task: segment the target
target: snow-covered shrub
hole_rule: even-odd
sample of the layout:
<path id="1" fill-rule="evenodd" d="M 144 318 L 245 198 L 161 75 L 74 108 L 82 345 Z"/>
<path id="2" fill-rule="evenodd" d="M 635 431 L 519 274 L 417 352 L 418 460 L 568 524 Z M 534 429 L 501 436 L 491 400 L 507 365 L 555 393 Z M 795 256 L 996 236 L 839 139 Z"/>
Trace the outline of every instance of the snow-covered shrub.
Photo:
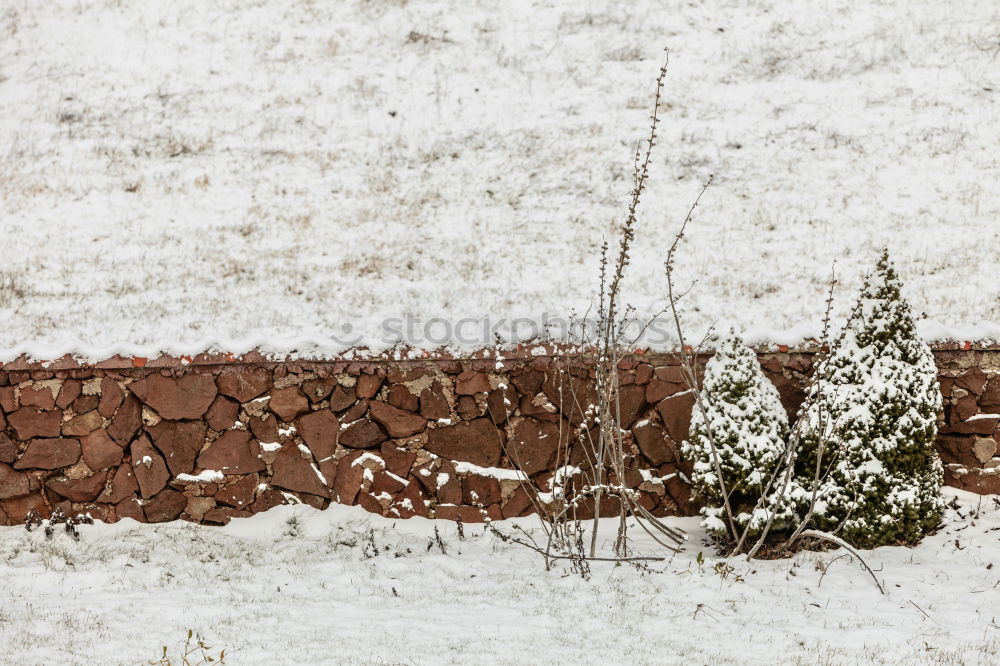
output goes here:
<path id="1" fill-rule="evenodd" d="M 772 511 L 776 513 L 773 528 L 788 527 L 795 518 L 789 493 L 774 492 L 783 485 L 772 480 L 782 462 L 789 431 L 788 420 L 775 387 L 763 374 L 757 357 L 733 330 L 720 341 L 713 357 L 707 362 L 701 395 L 706 414 L 696 407 L 693 412 L 689 437 L 682 445 L 682 454 L 693 463 L 693 492 L 705 505 L 700 511 L 705 518 L 703 524 L 712 535 L 737 538 L 749 527 L 749 535 L 761 533 Z M 721 470 L 738 534 L 730 534 L 717 470 Z M 709 431 L 713 437 L 719 459 L 717 468 L 708 436 Z M 759 501 L 767 488 L 768 499 L 763 504 Z"/>
<path id="2" fill-rule="evenodd" d="M 800 417 L 806 420 L 799 462 L 800 486 L 811 490 L 819 460 L 820 478 L 813 519 L 818 529 L 838 532 L 846 541 L 860 547 L 915 542 L 938 524 L 943 507 L 940 492 L 943 468 L 933 448 L 937 417 L 942 400 L 931 350 L 917 336 L 911 309 L 900 293 L 901 284 L 885 250 L 865 284 L 843 334 L 816 369 L 821 379 L 812 384 Z M 806 510 L 813 493 L 800 493 L 800 510 Z"/>

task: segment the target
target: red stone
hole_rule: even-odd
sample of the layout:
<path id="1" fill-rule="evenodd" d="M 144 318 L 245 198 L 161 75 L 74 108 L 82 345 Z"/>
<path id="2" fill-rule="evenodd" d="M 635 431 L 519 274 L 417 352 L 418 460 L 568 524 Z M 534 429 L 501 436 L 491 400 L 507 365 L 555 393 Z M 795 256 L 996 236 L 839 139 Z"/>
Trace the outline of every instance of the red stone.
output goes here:
<path id="1" fill-rule="evenodd" d="M 271 372 L 263 367 L 247 367 L 237 372 L 225 372 L 219 375 L 216 379 L 219 393 L 233 398 L 242 403 L 246 403 L 263 394 L 271 388 L 273 380 Z"/>
<path id="2" fill-rule="evenodd" d="M 534 505 L 531 498 L 528 493 L 520 484 L 514 491 L 508 500 L 501 506 L 501 515 L 503 519 L 507 519 L 526 515 L 534 512 Z"/>
<path id="3" fill-rule="evenodd" d="M 259 478 L 257 474 L 252 474 L 245 476 L 236 478 L 236 480 L 229 483 L 218 491 L 214 495 L 216 501 L 233 507 L 242 509 L 248 506 L 254 501 L 259 483 Z"/>
<path id="4" fill-rule="evenodd" d="M 340 444 L 345 447 L 357 449 L 364 449 L 376 447 L 388 438 L 378 425 L 365 419 L 361 419 L 352 423 L 340 433 L 339 440 Z"/>
<path id="5" fill-rule="evenodd" d="M 518 423 L 506 448 L 506 452 L 513 466 L 531 476 L 539 472 L 550 469 L 560 445 L 560 434 L 558 425 L 529 418 L 525 418 Z M 563 427 L 562 442 L 565 445 L 568 440 L 568 428 Z"/>
<path id="6" fill-rule="evenodd" d="M 96 472 L 89 477 L 78 479 L 49 480 L 45 483 L 49 489 L 71 501 L 80 503 L 93 501 L 104 491 L 105 483 L 108 475 L 107 471 Z"/>
<path id="7" fill-rule="evenodd" d="M 472 474 L 468 474 L 462 480 L 463 500 L 465 504 L 476 506 L 488 506 L 500 502 L 501 498 L 501 492 L 498 480 L 494 478 Z"/>
<path id="8" fill-rule="evenodd" d="M 122 448 L 110 438 L 105 430 L 101 429 L 88 434 L 80 439 L 83 460 L 91 470 L 98 471 L 121 463 L 123 454 Z"/>
<path id="9" fill-rule="evenodd" d="M 423 430 L 427 421 L 422 417 L 379 401 L 370 401 L 369 406 L 372 418 L 383 426 L 392 438 L 402 438 L 411 436 Z"/>
<path id="10" fill-rule="evenodd" d="M 141 401 L 156 411 L 162 418 L 171 420 L 190 419 L 197 419 L 203 416 L 217 395 L 217 389 L 212 377 L 206 374 L 186 374 L 179 377 L 166 377 L 159 374 L 155 374 L 133 383 L 128 387 Z"/>
<path id="11" fill-rule="evenodd" d="M 61 430 L 63 435 L 76 437 L 86 435 L 100 428 L 103 423 L 103 418 L 97 410 L 92 411 L 76 416 L 69 421 L 63 424 Z"/>
<path id="12" fill-rule="evenodd" d="M 489 419 L 482 418 L 471 421 L 428 431 L 428 440 L 424 448 L 430 452 L 448 459 L 464 461 L 485 467 L 495 466 L 499 463 L 502 449 L 503 435 L 492 423 Z"/>
<path id="13" fill-rule="evenodd" d="M 989 413 L 1000 411 L 1000 375 L 993 375 L 985 385 L 980 399 L 980 403 L 983 410 Z"/>
<path id="14" fill-rule="evenodd" d="M 954 378 L 954 385 L 964 389 L 978 396 L 981 394 L 987 382 L 988 378 L 985 372 L 980 367 L 971 367 L 960 375 Z"/>
<path id="15" fill-rule="evenodd" d="M 627 385 L 619 388 L 617 405 L 619 421 L 619 427 L 626 429 L 630 428 L 644 410 L 646 404 L 645 395 L 645 390 L 642 386 L 636 385 Z M 612 410 L 615 410 L 615 405 L 612 401 Z"/>
<path id="16" fill-rule="evenodd" d="M 533 396 L 541 391 L 545 376 L 543 372 L 536 370 L 526 370 L 510 377 L 511 382 L 516 388 L 520 394 Z"/>
<path id="17" fill-rule="evenodd" d="M 205 419 L 212 430 L 219 431 L 227 430 L 234 426 L 238 416 L 240 404 L 234 400 L 220 395 L 213 401 L 205 415 Z"/>
<path id="18" fill-rule="evenodd" d="M 99 407 L 99 403 L 100 399 L 98 395 L 84 395 L 80 395 L 73 401 L 72 406 L 73 411 L 79 414 L 95 410 Z"/>
<path id="19" fill-rule="evenodd" d="M 23 407 L 11 413 L 7 418 L 10 424 L 15 430 L 19 439 L 26 440 L 36 437 L 58 437 L 60 433 L 60 427 L 62 414 L 58 411 L 44 411 L 30 407 Z"/>
<path id="20" fill-rule="evenodd" d="M 294 443 L 285 443 L 280 449 L 272 465 L 272 475 L 270 481 L 272 485 L 291 490 L 328 498 L 330 495 L 325 483 L 319 478 L 318 471 L 314 466 L 311 459 L 307 459 Z"/>
<path id="21" fill-rule="evenodd" d="M 21 472 L 15 471 L 7 465 L 0 463 L 0 500 L 28 494 L 30 491 L 28 474 Z"/>
<path id="22" fill-rule="evenodd" d="M 654 465 L 675 461 L 677 457 L 676 445 L 667 436 L 663 428 L 647 420 L 638 425 L 634 425 L 632 429 L 637 447 L 648 462 Z"/>
<path id="23" fill-rule="evenodd" d="M 473 396 L 465 395 L 458 398 L 457 411 L 460 418 L 467 421 L 475 419 L 483 415 L 483 410 Z"/>
<path id="24" fill-rule="evenodd" d="M 660 401 L 657 408 L 669 436 L 675 442 L 684 441 L 688 437 L 692 413 L 696 398 L 694 392 L 689 391 L 671 396 Z"/>
<path id="25" fill-rule="evenodd" d="M 197 467 L 204 470 L 208 469 L 219 471 L 226 475 L 247 474 L 264 471 L 266 467 L 255 451 L 259 446 L 252 444 L 249 433 L 241 430 L 231 430 L 224 433 L 210 444 L 197 458 Z"/>
<path id="26" fill-rule="evenodd" d="M 30 468 L 43 469 L 56 469 L 73 465 L 80 460 L 81 453 L 80 440 L 69 438 L 53 438 L 51 439 L 33 439 L 29 441 L 24 452 L 14 465 L 14 469 L 26 469 Z"/>
<path id="27" fill-rule="evenodd" d="M 127 498 L 116 504 L 115 511 L 118 520 L 129 518 L 143 523 L 147 521 L 142 507 L 136 498 Z"/>
<path id="28" fill-rule="evenodd" d="M 367 399 L 374 398 L 383 382 L 383 377 L 376 374 L 362 374 L 357 378 L 357 382 L 355 388 L 355 392 L 358 398 Z"/>
<path id="29" fill-rule="evenodd" d="M 663 382 L 653 377 L 645 386 L 645 398 L 646 402 L 654 404 L 667 397 L 677 394 L 683 390 L 681 385 Z"/>
<path id="30" fill-rule="evenodd" d="M 24 386 L 20 392 L 20 403 L 22 407 L 34 407 L 44 410 L 51 410 L 55 408 L 55 398 L 50 388 L 46 387 L 36 389 L 30 386 Z"/>
<path id="31" fill-rule="evenodd" d="M 317 461 L 321 461 L 330 458 L 334 455 L 340 431 L 340 423 L 332 412 L 324 409 L 311 412 L 300 417 L 296 422 L 296 428 L 300 436 L 316 457 Z"/>
<path id="32" fill-rule="evenodd" d="M 282 422 L 290 422 L 300 415 L 309 410 L 309 403 L 306 398 L 296 386 L 279 389 L 275 389 L 271 392 L 268 407 L 271 412 L 277 415 Z"/>
<path id="33" fill-rule="evenodd" d="M 143 511 L 148 522 L 154 523 L 171 521 L 179 517 L 186 507 L 188 498 L 183 493 L 166 488 L 144 504 Z"/>
<path id="34" fill-rule="evenodd" d="M 394 515 L 400 518 L 405 519 L 415 516 L 428 517 L 428 511 L 425 497 L 421 492 L 418 484 L 411 481 L 396 497 L 391 506 L 389 511 L 389 515 Z"/>
<path id="35" fill-rule="evenodd" d="M 515 391 L 509 387 L 506 389 L 496 389 L 490 392 L 487 396 L 486 403 L 487 407 L 486 414 L 490 417 L 494 424 L 499 425 L 505 423 L 517 408 L 517 395 Z"/>
<path id="36" fill-rule="evenodd" d="M 489 391 L 490 387 L 489 375 L 471 370 L 467 370 L 460 374 L 455 381 L 455 393 L 458 395 L 472 395 Z"/>
<path id="37" fill-rule="evenodd" d="M 386 401 L 392 406 L 405 411 L 412 412 L 417 412 L 419 409 L 419 399 L 404 384 L 394 384 L 388 388 Z"/>
<path id="38" fill-rule="evenodd" d="M 450 417 L 451 413 L 441 382 L 435 379 L 430 386 L 424 388 L 421 392 L 419 398 L 421 416 L 427 419 L 432 420 L 445 419 Z"/>
<path id="39" fill-rule="evenodd" d="M 360 451 L 354 451 L 341 458 L 337 462 L 336 475 L 334 480 L 332 496 L 334 500 L 342 504 L 351 505 L 355 504 L 357 496 L 362 484 L 364 475 L 364 467 L 353 463 L 364 453 Z"/>
<path id="40" fill-rule="evenodd" d="M 106 503 L 117 504 L 139 492 L 139 487 L 131 463 L 122 463 L 115 471 L 112 476 L 110 485 L 98 499 L 97 502 Z"/>
<path id="41" fill-rule="evenodd" d="M 8 524 L 12 525 L 21 524 L 23 525 L 28 514 L 33 510 L 40 516 L 44 518 L 48 517 L 50 512 L 41 494 L 36 493 L 0 500 L 0 509 L 7 517 Z"/>
<path id="42" fill-rule="evenodd" d="M 272 443 L 281 441 L 285 438 L 279 435 L 277 417 L 266 412 L 263 417 L 250 416 L 248 420 L 248 424 L 251 432 L 258 441 Z"/>
<path id="43" fill-rule="evenodd" d="M 386 512 L 380 501 L 373 496 L 370 492 L 363 491 L 358 494 L 358 505 L 365 509 L 366 511 L 380 515 Z"/>
<path id="44" fill-rule="evenodd" d="M 362 418 L 367 414 L 369 402 L 367 399 L 356 400 L 354 404 L 339 417 L 340 423 L 352 423 Z"/>
<path id="45" fill-rule="evenodd" d="M 348 408 L 356 402 L 357 398 L 353 392 L 350 392 L 342 386 L 338 385 L 330 392 L 329 404 L 332 411 L 341 411 Z"/>
<path id="46" fill-rule="evenodd" d="M 331 392 L 336 383 L 334 378 L 329 377 L 325 378 L 319 378 L 307 380 L 303 382 L 301 387 L 303 392 L 312 404 L 318 403 L 325 399 Z"/>
<path id="47" fill-rule="evenodd" d="M 101 382 L 100 390 L 101 394 L 98 410 L 103 417 L 110 419 L 124 400 L 124 393 L 115 380 L 109 377 L 105 377 Z"/>
<path id="48" fill-rule="evenodd" d="M 18 445 L 5 434 L 0 431 L 0 462 L 9 463 L 13 463 L 16 459 L 18 455 Z"/>
<path id="49" fill-rule="evenodd" d="M 166 485 L 171 476 L 166 464 L 160 455 L 154 448 L 148 437 L 144 434 L 137 438 L 131 445 L 130 449 L 134 473 L 143 498 L 149 498 L 160 492 Z"/>
<path id="50" fill-rule="evenodd" d="M 128 395 L 107 427 L 108 434 L 122 447 L 127 446 L 135 435 L 142 423 L 141 417 L 142 405 L 134 395 Z"/>
<path id="51" fill-rule="evenodd" d="M 403 478 L 408 476 L 412 465 L 416 458 L 416 453 L 396 447 L 392 442 L 387 441 L 382 443 L 380 450 L 380 454 L 386 466 L 387 471 Z"/>
<path id="52" fill-rule="evenodd" d="M 395 475 L 390 474 L 383 470 L 379 470 L 373 473 L 374 477 L 369 490 L 374 496 L 379 497 L 385 494 L 394 496 L 406 487 L 409 484 Z"/>
<path id="53" fill-rule="evenodd" d="M 156 425 L 147 428 L 157 449 L 162 453 L 171 473 L 175 476 L 179 474 L 193 472 L 196 459 L 206 441 L 206 427 L 204 422 L 198 421 L 173 421 L 163 420 Z"/>
<path id="54" fill-rule="evenodd" d="M 15 411 L 18 407 L 15 392 L 15 387 L 11 386 L 0 387 L 0 409 L 5 412 L 8 413 Z"/>

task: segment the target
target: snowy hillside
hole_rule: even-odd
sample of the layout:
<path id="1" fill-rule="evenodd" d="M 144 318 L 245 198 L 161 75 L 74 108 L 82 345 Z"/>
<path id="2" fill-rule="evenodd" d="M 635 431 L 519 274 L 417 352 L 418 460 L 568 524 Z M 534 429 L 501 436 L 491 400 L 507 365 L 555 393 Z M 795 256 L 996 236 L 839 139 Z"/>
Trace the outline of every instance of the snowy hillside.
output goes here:
<path id="1" fill-rule="evenodd" d="M 890 246 L 928 337 L 1000 338 L 1000 283 L 994 270 L 1000 246 L 1000 15 L 994 2 L 891 2 L 868 8 L 853 2 L 469 2 L 153 2 L 4 0 L 0 8 L 0 344 L 7 358 L 28 344 L 40 356 L 123 343 L 188 351 L 214 341 L 237 350 L 263 341 L 278 349 L 297 336 L 337 337 L 329 352 L 352 342 L 384 347 L 381 323 L 385 317 L 554 317 L 585 308 L 594 289 L 597 248 L 622 219 L 636 143 L 645 131 L 653 82 L 665 45 L 672 51 L 661 133 L 626 292 L 642 313 L 657 311 L 664 300 L 661 259 L 669 238 L 706 176 L 716 174 L 678 267 L 683 279 L 700 279 L 688 302 L 688 321 L 695 329 L 721 319 L 749 328 L 751 339 L 793 342 L 818 332 L 825 284 L 835 258 L 842 281 L 841 313 L 882 245 Z"/>

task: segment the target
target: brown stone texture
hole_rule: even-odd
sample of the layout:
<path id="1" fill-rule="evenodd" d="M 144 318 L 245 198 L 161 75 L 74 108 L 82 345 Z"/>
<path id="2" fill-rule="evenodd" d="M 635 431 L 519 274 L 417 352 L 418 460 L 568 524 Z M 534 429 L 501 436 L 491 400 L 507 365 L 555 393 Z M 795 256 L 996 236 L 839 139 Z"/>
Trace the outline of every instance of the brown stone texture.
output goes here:
<path id="1" fill-rule="evenodd" d="M 14 469 L 57 469 L 74 465 L 78 462 L 81 456 L 81 448 L 79 440 L 71 438 L 40 438 L 29 441 L 25 450 L 14 465 Z"/>
<path id="2" fill-rule="evenodd" d="M 220 395 L 213 401 L 205 415 L 205 419 L 211 429 L 218 431 L 228 430 L 234 426 L 238 416 L 240 405 L 237 401 Z"/>
<path id="3" fill-rule="evenodd" d="M 487 506 L 500 502 L 501 494 L 499 481 L 495 478 L 471 474 L 466 476 L 462 479 L 463 503 L 474 506 Z"/>
<path id="4" fill-rule="evenodd" d="M 429 420 L 446 419 L 450 417 L 451 411 L 442 384 L 439 380 L 434 380 L 431 385 L 422 389 L 419 398 L 421 416 Z"/>
<path id="5" fill-rule="evenodd" d="M 196 459 L 206 440 L 206 427 L 204 422 L 198 421 L 174 421 L 162 420 L 158 424 L 147 428 L 154 444 L 163 456 L 172 475 L 177 475 L 183 473 L 191 473 L 194 469 Z"/>
<path id="6" fill-rule="evenodd" d="M 47 487 L 59 495 L 73 502 L 87 502 L 95 500 L 102 492 L 108 475 L 107 471 L 101 471 L 80 479 L 53 479 L 46 482 Z"/>
<path id="7" fill-rule="evenodd" d="M 246 474 L 263 471 L 267 468 L 257 453 L 258 445 L 252 441 L 248 432 L 240 430 L 230 430 L 223 434 L 215 440 L 198 456 L 196 464 L 198 468 L 219 471 L 226 475 Z"/>
<path id="8" fill-rule="evenodd" d="M 98 411 L 100 415 L 106 418 L 111 418 L 122 403 L 124 399 L 124 393 L 115 381 L 109 377 L 105 377 L 102 381 L 100 386 L 101 390 L 100 400 L 98 404 Z"/>
<path id="9" fill-rule="evenodd" d="M 343 387 L 338 385 L 329 393 L 329 405 L 331 410 L 336 411 L 341 411 L 348 408 L 357 401 L 357 396 L 351 391 Z"/>
<path id="10" fill-rule="evenodd" d="M 506 451 L 513 467 L 521 470 L 530 476 L 550 469 L 561 443 L 565 445 L 568 440 L 568 427 L 564 426 L 561 442 L 559 424 L 526 418 L 519 422 L 514 429 Z"/>
<path id="11" fill-rule="evenodd" d="M 118 464 L 122 460 L 123 449 L 102 429 L 90 433 L 80 439 L 83 460 L 91 470 L 102 470 Z"/>
<path id="12" fill-rule="evenodd" d="M 6 464 L 0 463 L 0 500 L 26 495 L 30 492 L 29 481 L 29 476 L 25 473 L 14 470 Z"/>
<path id="13" fill-rule="evenodd" d="M 271 484 L 289 490 L 301 492 L 328 498 L 330 495 L 326 485 L 325 479 L 320 479 L 318 468 L 314 466 L 314 461 L 292 443 L 285 443 L 280 449 L 272 465 Z"/>
<path id="14" fill-rule="evenodd" d="M 118 467 L 111 476 L 111 480 L 103 494 L 98 498 L 97 502 L 104 502 L 112 504 L 117 504 L 139 492 L 139 486 L 131 463 L 125 462 Z"/>
<path id="15" fill-rule="evenodd" d="M 281 389 L 274 389 L 268 402 L 268 407 L 282 422 L 290 422 L 300 415 L 309 410 L 309 403 L 307 399 L 298 388 L 293 386 Z"/>
<path id="16" fill-rule="evenodd" d="M 56 437 L 60 436 L 61 411 L 46 411 L 31 407 L 22 407 L 7 416 L 7 420 L 21 440 L 26 440 L 36 437 Z"/>
<path id="17" fill-rule="evenodd" d="M 695 395 L 691 390 L 662 399 L 656 406 L 668 434 L 674 442 L 681 442 L 687 439 L 690 428 L 692 410 L 695 404 Z"/>
<path id="18" fill-rule="evenodd" d="M 42 410 L 52 410 L 55 406 L 55 397 L 48 386 L 44 386 L 37 388 L 30 386 L 23 386 L 20 391 L 20 403 L 22 407 L 35 407 Z"/>
<path id="19" fill-rule="evenodd" d="M 427 421 L 422 417 L 407 411 L 379 401 L 370 401 L 369 406 L 373 419 L 383 426 L 390 436 L 394 438 L 404 438 L 415 434 L 423 430 Z"/>
<path id="20" fill-rule="evenodd" d="M 201 374 L 190 374 L 169 378 L 159 374 L 154 374 L 129 385 L 129 389 L 144 403 L 156 411 L 162 418 L 174 420 L 183 419 L 197 419 L 203 416 L 217 395 L 216 385 L 211 375 Z"/>
<path id="21" fill-rule="evenodd" d="M 244 508 L 250 505 L 254 501 L 259 483 L 259 478 L 257 474 L 250 474 L 245 476 L 239 477 L 227 484 L 215 493 L 214 497 L 216 501 L 236 508 Z"/>
<path id="22" fill-rule="evenodd" d="M 336 447 L 340 432 L 340 423 L 336 416 L 329 410 L 318 410 L 299 417 L 296 423 L 298 433 L 315 456 L 318 461 L 332 457 L 336 451 Z"/>
<path id="23" fill-rule="evenodd" d="M 489 419 L 480 418 L 472 421 L 435 429 L 428 432 L 428 441 L 424 447 L 427 451 L 451 460 L 465 461 L 484 467 L 496 466 L 500 460 L 503 435 Z"/>
<path id="24" fill-rule="evenodd" d="M 355 387 L 357 398 L 368 399 L 374 398 L 383 381 L 383 377 L 378 375 L 370 374 L 364 374 L 358 377 Z"/>
<path id="25" fill-rule="evenodd" d="M 81 394 L 82 388 L 82 382 L 75 379 L 68 379 L 63 382 L 55 403 L 59 409 L 65 409 L 70 406 L 77 397 Z"/>
<path id="26" fill-rule="evenodd" d="M 340 434 L 339 441 L 342 446 L 355 449 L 364 449 L 377 447 L 381 442 L 386 440 L 387 436 L 377 424 L 365 419 L 361 419 L 352 423 L 342 430 Z"/>
<path id="27" fill-rule="evenodd" d="M 593 368 L 586 359 L 514 356 L 497 368 L 495 358 L 347 361 L 268 361 L 260 356 L 247 365 L 216 354 L 204 361 L 161 358 L 147 365 L 105 363 L 64 370 L 23 365 L 0 372 L 0 524 L 19 522 L 32 507 L 44 515 L 57 506 L 71 514 L 84 510 L 101 520 L 161 521 L 182 518 L 218 525 L 290 501 L 321 508 L 331 501 L 354 504 L 392 518 L 427 516 L 476 522 L 527 515 L 536 509 L 520 483 L 454 464 L 459 461 L 487 468 L 521 469 L 546 489 L 558 460 L 589 467 L 577 437 L 582 419 L 593 436 L 596 426 L 584 410 L 595 401 Z M 678 445 L 687 435 L 694 400 L 675 356 L 652 354 L 622 360 L 617 371 L 621 387 L 617 402 L 628 455 L 623 483 L 638 490 L 638 503 L 656 515 L 689 514 L 697 510 L 690 502 L 690 463 L 679 458 Z M 1000 349 L 936 351 L 944 408 L 938 441 L 947 483 L 978 493 L 1000 493 Z M 762 367 L 779 391 L 783 405 L 792 416 L 804 397 L 802 386 L 813 366 L 812 354 L 779 352 L 761 355 Z M 224 479 L 182 483 L 176 476 L 217 469 Z M 650 469 L 663 482 L 643 481 L 642 469 Z M 602 503 L 602 515 L 615 512 L 613 502 Z M 581 518 L 593 511 L 593 503 L 580 505 Z"/>
<path id="28" fill-rule="evenodd" d="M 108 434 L 122 447 L 127 446 L 135 435 L 142 423 L 141 417 L 142 413 L 142 407 L 140 402 L 134 395 L 128 395 L 112 419 L 107 429 Z"/>
<path id="29" fill-rule="evenodd" d="M 165 487 L 171 475 L 162 457 L 154 448 L 147 435 L 142 435 L 133 442 L 130 448 L 134 474 L 143 498 L 151 498 Z"/>
<path id="30" fill-rule="evenodd" d="M 62 425 L 62 435 L 71 437 L 87 435 L 101 427 L 103 423 L 103 418 L 97 410 L 93 410 L 73 418 Z"/>
<path id="31" fill-rule="evenodd" d="M 261 367 L 246 367 L 235 371 L 223 372 L 216 378 L 219 393 L 234 398 L 237 402 L 245 403 L 262 395 L 270 389 L 273 383 L 272 373 L 268 369 Z"/>
<path id="32" fill-rule="evenodd" d="M 188 499 L 183 493 L 166 488 L 144 504 L 143 511 L 148 522 L 166 522 L 178 518 L 187 506 Z"/>

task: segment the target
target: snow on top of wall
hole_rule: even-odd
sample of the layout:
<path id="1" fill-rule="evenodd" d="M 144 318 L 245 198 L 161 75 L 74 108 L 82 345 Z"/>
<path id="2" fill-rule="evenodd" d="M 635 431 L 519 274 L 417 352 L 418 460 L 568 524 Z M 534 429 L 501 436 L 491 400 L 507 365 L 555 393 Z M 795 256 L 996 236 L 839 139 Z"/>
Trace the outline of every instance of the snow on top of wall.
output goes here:
<path id="1" fill-rule="evenodd" d="M 1000 340 L 1000 284 L 993 271 L 1000 240 L 1000 118 L 996 109 L 1000 74 L 993 57 L 994 3 L 970 0 L 959 13 L 939 4 L 896 1 L 870 8 L 835 0 L 817 12 L 804 5 L 661 2 L 610 4 L 520 1 L 507 7 L 429 3 L 315 3 L 299 0 L 219 7 L 185 0 L 174 3 L 19 3 L 0 15 L 0 358 L 56 358 L 69 351 L 87 359 L 261 349 L 272 356 L 333 357 L 357 346 L 385 352 L 410 315 L 413 348 L 463 351 L 493 344 L 497 320 L 558 318 L 587 310 L 595 287 L 598 248 L 623 218 L 636 142 L 646 131 L 651 89 L 664 45 L 672 50 L 660 132 L 624 296 L 643 315 L 659 311 L 665 298 L 661 265 L 666 245 L 705 178 L 716 174 L 677 262 L 678 279 L 699 281 L 684 303 L 692 338 L 716 321 L 743 329 L 749 342 L 793 345 L 818 335 L 830 266 L 837 259 L 841 317 L 882 245 L 889 246 L 915 309 L 929 314 L 921 329 L 928 340 Z"/>

